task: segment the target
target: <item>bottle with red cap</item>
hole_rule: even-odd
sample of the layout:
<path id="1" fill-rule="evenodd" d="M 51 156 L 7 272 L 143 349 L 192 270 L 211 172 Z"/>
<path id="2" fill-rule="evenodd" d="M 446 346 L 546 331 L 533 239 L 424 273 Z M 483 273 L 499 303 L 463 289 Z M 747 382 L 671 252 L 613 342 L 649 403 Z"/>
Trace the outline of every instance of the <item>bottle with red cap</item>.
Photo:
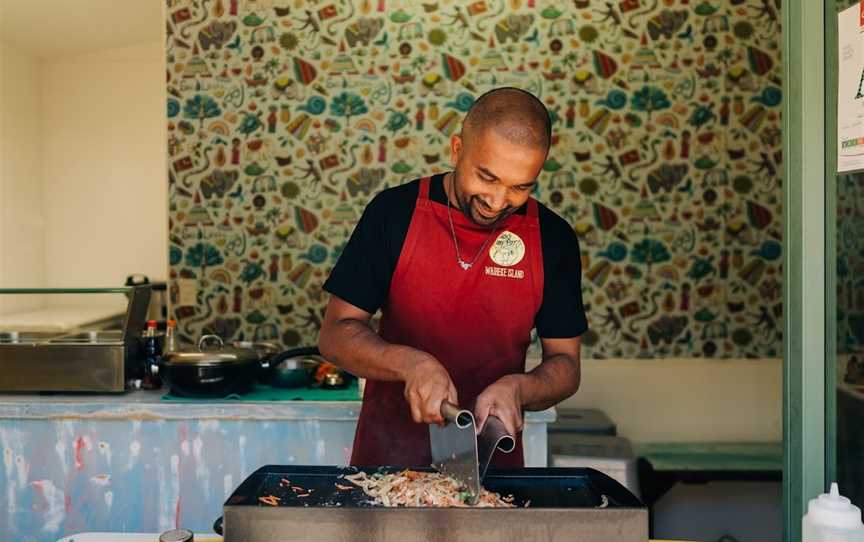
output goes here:
<path id="1" fill-rule="evenodd" d="M 145 389 L 157 389 L 161 388 L 161 379 L 158 374 L 159 360 L 159 350 L 156 333 L 157 322 L 154 320 L 148 320 L 144 338 L 145 360 L 144 375 L 141 386 Z"/>
<path id="2" fill-rule="evenodd" d="M 166 326 L 165 341 L 162 350 L 162 354 L 163 356 L 169 353 L 175 352 L 177 350 L 176 337 L 176 321 L 173 319 L 169 319 Z"/>

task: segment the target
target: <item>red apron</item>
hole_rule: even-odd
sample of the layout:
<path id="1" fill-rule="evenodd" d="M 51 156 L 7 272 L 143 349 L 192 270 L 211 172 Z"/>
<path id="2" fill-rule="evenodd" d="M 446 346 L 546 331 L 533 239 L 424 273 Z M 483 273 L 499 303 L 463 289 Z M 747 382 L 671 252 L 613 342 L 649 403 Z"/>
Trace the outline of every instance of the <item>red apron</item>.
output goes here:
<path id="1" fill-rule="evenodd" d="M 455 385 L 461 407 L 471 405 L 484 389 L 504 375 L 524 372 L 526 351 L 543 292 L 543 270 L 537 202 L 529 198 L 525 215 L 510 215 L 497 229 L 471 268 L 464 271 L 457 262 L 446 206 L 433 201 L 429 198 L 430 182 L 429 177 L 421 179 L 417 203 L 382 312 L 379 333 L 389 343 L 408 345 L 432 354 L 443 364 Z M 351 461 L 353 465 L 427 466 L 431 464 L 428 424 L 414 424 L 404 394 L 404 382 L 367 380 Z M 489 237 L 489 230 L 475 224 L 460 212 L 452 209 L 452 218 L 463 259 L 470 261 Z M 493 467 L 523 467 L 521 433 L 517 438 L 517 448 L 510 454 L 495 453 Z"/>

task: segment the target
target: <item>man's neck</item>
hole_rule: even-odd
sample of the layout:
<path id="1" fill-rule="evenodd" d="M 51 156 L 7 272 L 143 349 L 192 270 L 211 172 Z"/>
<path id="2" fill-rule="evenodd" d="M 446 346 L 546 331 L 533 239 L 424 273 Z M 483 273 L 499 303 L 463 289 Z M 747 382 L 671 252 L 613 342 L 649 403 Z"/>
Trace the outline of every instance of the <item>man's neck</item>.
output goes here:
<path id="1" fill-rule="evenodd" d="M 455 173 L 452 171 L 446 173 L 442 179 L 442 185 L 447 203 L 452 207 L 462 212 L 457 198 L 455 194 Z"/>

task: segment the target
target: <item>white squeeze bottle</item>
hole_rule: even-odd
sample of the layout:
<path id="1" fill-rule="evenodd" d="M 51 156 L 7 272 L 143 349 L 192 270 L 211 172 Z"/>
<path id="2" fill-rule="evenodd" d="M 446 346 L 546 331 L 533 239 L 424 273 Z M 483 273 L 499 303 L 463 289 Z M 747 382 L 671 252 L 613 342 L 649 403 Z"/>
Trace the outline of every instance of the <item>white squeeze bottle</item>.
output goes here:
<path id="1" fill-rule="evenodd" d="M 862 524 L 861 511 L 858 507 L 852 504 L 849 499 L 840 495 L 837 484 L 832 482 L 829 494 L 823 494 L 809 501 L 808 510 L 802 521 L 802 542 L 864 542 L 864 524 Z"/>

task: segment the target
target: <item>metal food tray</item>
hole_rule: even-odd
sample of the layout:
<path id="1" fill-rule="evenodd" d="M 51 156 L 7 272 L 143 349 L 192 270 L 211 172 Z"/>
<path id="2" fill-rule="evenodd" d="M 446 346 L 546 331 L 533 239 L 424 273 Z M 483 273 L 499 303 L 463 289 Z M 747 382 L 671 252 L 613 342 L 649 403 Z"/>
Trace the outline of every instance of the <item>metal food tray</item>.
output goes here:
<path id="1" fill-rule="evenodd" d="M 432 541 L 516 541 L 645 542 L 648 538 L 648 511 L 641 502 L 616 481 L 593 469 L 569 468 L 531 468 L 489 471 L 483 484 L 486 489 L 514 497 L 515 508 L 389 508 L 373 505 L 361 489 L 341 490 L 334 484 L 353 485 L 339 476 L 359 472 L 396 472 L 402 468 L 354 468 L 299 466 L 267 466 L 259 469 L 244 481 L 225 502 L 223 529 L 225 542 L 317 541 L 321 540 L 401 542 L 413 540 Z M 292 486 L 305 488 L 309 496 L 304 498 L 281 482 L 288 479 Z M 261 503 L 258 499 L 270 495 L 280 498 L 276 507 Z"/>
<path id="2" fill-rule="evenodd" d="M 71 332 L 44 332 L 0 330 L 0 374 L 9 375 L 9 378 L 0 378 L 0 392 L 123 392 L 127 379 L 138 377 L 143 365 L 143 351 L 140 339 L 151 294 L 150 284 L 123 288 L 87 289 L 58 289 L 48 290 L 32 289 L 0 290 L 0 294 L 85 294 L 122 293 L 128 297 L 126 313 L 121 329 L 78 329 Z"/>
<path id="3" fill-rule="evenodd" d="M 71 344 L 105 344 L 112 345 L 123 344 L 123 334 L 121 330 L 95 330 L 93 331 L 79 331 L 71 333 L 43 332 L 32 332 L 0 331 L 0 345 L 25 345 L 29 346 Z"/>

